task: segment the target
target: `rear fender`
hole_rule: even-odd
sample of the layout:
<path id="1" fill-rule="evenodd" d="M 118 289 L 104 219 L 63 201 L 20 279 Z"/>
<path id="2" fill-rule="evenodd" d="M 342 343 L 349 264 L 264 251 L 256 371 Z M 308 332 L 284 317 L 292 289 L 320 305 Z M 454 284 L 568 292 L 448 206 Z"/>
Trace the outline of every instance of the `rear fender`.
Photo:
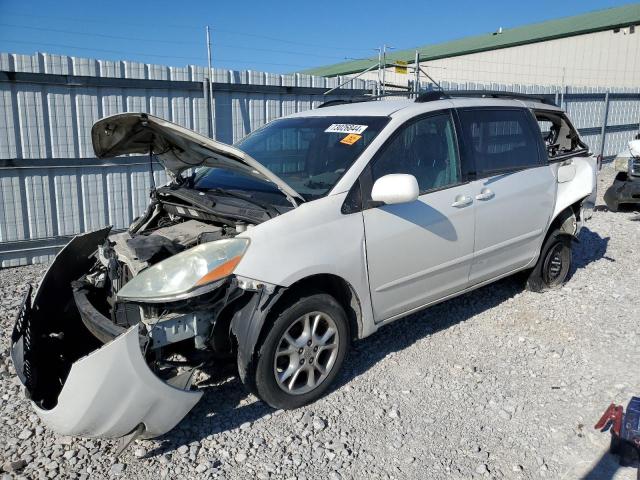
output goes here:
<path id="1" fill-rule="evenodd" d="M 581 201 L 587 218 L 589 218 L 595 204 L 595 199 L 597 191 L 597 159 L 592 156 L 588 157 L 576 157 L 558 165 L 557 174 L 558 187 L 555 208 L 552 216 L 552 220 L 556 218 L 562 211 L 575 204 Z"/>

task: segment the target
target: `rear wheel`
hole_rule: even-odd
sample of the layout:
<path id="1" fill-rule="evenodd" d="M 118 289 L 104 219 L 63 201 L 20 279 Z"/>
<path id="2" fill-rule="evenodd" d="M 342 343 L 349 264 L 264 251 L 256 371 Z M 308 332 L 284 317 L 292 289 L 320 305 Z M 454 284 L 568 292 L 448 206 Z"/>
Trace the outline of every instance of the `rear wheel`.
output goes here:
<path id="1" fill-rule="evenodd" d="M 536 265 L 529 275 L 526 286 L 528 290 L 539 292 L 549 289 L 561 287 L 566 281 L 571 265 L 571 237 L 556 230 L 546 240 L 541 251 L 541 254 Z"/>
<path id="2" fill-rule="evenodd" d="M 342 365 L 350 340 L 348 320 L 342 307 L 331 295 L 319 293 L 301 298 L 288 306 L 277 317 L 260 348 L 255 373 L 255 389 L 257 394 L 263 401 L 276 408 L 292 409 L 311 403 L 324 394 L 334 379 Z"/>

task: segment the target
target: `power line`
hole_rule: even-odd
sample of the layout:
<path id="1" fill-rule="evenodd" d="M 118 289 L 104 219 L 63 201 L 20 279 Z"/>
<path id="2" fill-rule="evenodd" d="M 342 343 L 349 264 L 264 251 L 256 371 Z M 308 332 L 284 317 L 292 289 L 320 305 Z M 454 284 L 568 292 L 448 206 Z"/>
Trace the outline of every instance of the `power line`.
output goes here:
<path id="1" fill-rule="evenodd" d="M 203 57 L 181 56 L 163 55 L 138 52 L 127 52 L 119 50 L 95 48 L 81 47 L 70 45 L 51 43 L 34 42 L 28 41 L 7 39 L 3 39 L 2 42 L 48 47 L 64 48 L 87 51 L 91 51 L 127 55 L 133 55 L 163 58 L 171 58 L 189 60 L 203 60 Z"/>
<path id="2" fill-rule="evenodd" d="M 238 35 L 270 40 L 294 45 L 307 46 L 317 48 L 328 48 L 332 50 L 357 51 L 366 51 L 371 50 L 368 48 L 357 48 L 341 47 L 323 44 L 324 45 L 293 41 L 267 36 L 236 31 L 223 29 L 219 29 L 214 26 L 214 31 Z"/>
<path id="3" fill-rule="evenodd" d="M 30 30 L 76 35 L 133 41 L 138 41 L 156 43 L 175 44 L 201 46 L 201 42 L 189 41 L 180 41 L 164 40 L 160 39 L 123 36 L 84 32 L 48 28 L 14 24 L 0 23 L 0 26 L 15 28 L 20 28 Z M 305 52 L 253 47 L 216 43 L 216 46 L 225 48 L 256 51 L 276 53 L 282 53 L 291 55 L 344 60 L 344 57 L 317 54 Z"/>
<path id="4" fill-rule="evenodd" d="M 316 48 L 321 48 L 334 50 L 353 51 L 361 51 L 370 50 L 367 48 L 355 48 L 322 44 L 316 44 L 296 41 L 275 37 L 262 35 L 240 31 L 224 29 L 219 29 L 214 26 L 212 29 L 217 32 L 269 40 L 293 45 L 306 46 Z M 123 25 L 141 27 L 147 27 L 149 24 L 136 23 L 103 18 L 85 18 L 54 16 L 49 16 L 7 12 L 3 12 L 4 15 L 32 18 L 39 18 L 49 20 L 60 20 L 81 23 L 95 23 L 117 25 Z M 164 28 L 187 29 L 192 31 L 201 28 L 201 26 L 169 24 L 163 24 L 154 21 L 154 26 L 160 26 Z"/>
<path id="5" fill-rule="evenodd" d="M 130 52 L 118 50 L 93 48 L 51 43 L 34 42 L 18 40 L 3 40 L 4 42 L 39 46 L 70 49 L 107 53 L 131 56 L 142 56 L 172 59 L 195 60 L 200 61 L 206 60 L 204 56 L 200 57 L 186 56 L 164 55 L 154 54 L 139 52 Z M 217 58 L 217 60 L 222 62 L 251 63 L 266 65 L 310 68 L 310 65 L 292 64 L 287 63 L 265 62 L 242 59 L 231 59 Z"/>
<path id="6" fill-rule="evenodd" d="M 126 40 L 133 41 L 139 41 L 157 43 L 159 43 L 189 45 L 194 45 L 201 46 L 201 42 L 189 41 L 177 41 L 157 39 L 134 37 L 112 35 L 97 33 L 93 33 L 74 31 L 31 26 L 2 23 L 0 23 L 0 26 L 6 27 L 27 29 L 30 30 L 58 33 L 62 33 L 95 37 Z"/>

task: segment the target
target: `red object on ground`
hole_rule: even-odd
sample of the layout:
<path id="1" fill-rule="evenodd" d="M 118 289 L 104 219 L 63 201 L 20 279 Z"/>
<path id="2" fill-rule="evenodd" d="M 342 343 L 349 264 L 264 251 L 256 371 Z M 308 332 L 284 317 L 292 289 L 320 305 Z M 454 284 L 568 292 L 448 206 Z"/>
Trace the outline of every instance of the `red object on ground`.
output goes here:
<path id="1" fill-rule="evenodd" d="M 619 438 L 621 430 L 624 410 L 622 406 L 616 405 L 612 403 L 607 409 L 599 420 L 593 428 L 600 430 L 604 430 L 611 422 L 612 424 L 611 431 Z"/>

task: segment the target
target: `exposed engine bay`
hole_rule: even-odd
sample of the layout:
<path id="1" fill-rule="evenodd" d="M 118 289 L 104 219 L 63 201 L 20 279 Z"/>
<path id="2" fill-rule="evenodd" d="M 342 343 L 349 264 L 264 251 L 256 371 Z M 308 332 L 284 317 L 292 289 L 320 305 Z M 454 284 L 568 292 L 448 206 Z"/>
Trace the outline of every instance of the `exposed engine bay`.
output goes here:
<path id="1" fill-rule="evenodd" d="M 194 372 L 216 358 L 230 357 L 234 348 L 230 331 L 231 315 L 248 302 L 241 300 L 247 289 L 238 288 L 236 279 L 228 277 L 213 282 L 186 299 L 149 303 L 124 301 L 118 298 L 118 292 L 133 278 L 150 267 L 191 248 L 225 239 L 231 239 L 260 221 L 274 216 L 279 212 L 252 210 L 244 200 L 225 197 L 215 199 L 186 189 L 178 190 L 175 186 L 162 188 L 152 194 L 152 200 L 146 212 L 126 230 L 109 235 L 109 228 L 91 234 L 91 239 L 71 253 L 75 261 L 65 261 L 63 250 L 61 262 L 74 265 L 64 272 L 53 269 L 57 293 L 49 287 L 45 294 L 53 296 L 47 301 L 66 302 L 65 316 L 48 323 L 46 332 L 33 330 L 28 324 L 17 326 L 30 333 L 26 347 L 26 383 L 32 400 L 46 410 L 55 406 L 72 364 L 79 359 L 137 326 L 141 350 L 151 371 L 171 385 L 189 391 Z M 44 360 L 54 351 L 63 352 L 56 355 L 61 360 L 59 364 L 45 364 Z M 179 199 L 196 194 L 200 201 L 191 203 Z M 76 262 L 77 257 L 86 257 L 83 262 Z M 46 308 L 46 302 L 39 302 L 41 308 Z M 233 220 L 234 208 L 239 219 Z M 64 288 L 65 282 L 71 289 Z"/>
<path id="2" fill-rule="evenodd" d="M 137 436 L 149 438 L 163 434 L 175 426 L 203 395 L 199 383 L 216 361 L 236 360 L 241 374 L 246 369 L 269 304 L 281 294 L 277 287 L 232 275 L 250 243 L 240 235 L 248 229 L 295 208 L 304 199 L 285 182 L 240 149 L 216 141 L 147 114 L 120 114 L 98 121 L 92 128 L 93 149 L 99 158 L 135 153 L 148 153 L 151 164 L 155 154 L 172 182 L 156 189 L 151 181 L 150 204 L 126 231 L 113 232 L 111 227 L 77 235 L 54 258 L 34 295 L 29 287 L 12 331 L 11 354 L 16 371 L 39 417 L 52 429 L 66 435 L 132 439 Z M 206 185 L 198 184 L 199 174 L 208 175 Z"/>

